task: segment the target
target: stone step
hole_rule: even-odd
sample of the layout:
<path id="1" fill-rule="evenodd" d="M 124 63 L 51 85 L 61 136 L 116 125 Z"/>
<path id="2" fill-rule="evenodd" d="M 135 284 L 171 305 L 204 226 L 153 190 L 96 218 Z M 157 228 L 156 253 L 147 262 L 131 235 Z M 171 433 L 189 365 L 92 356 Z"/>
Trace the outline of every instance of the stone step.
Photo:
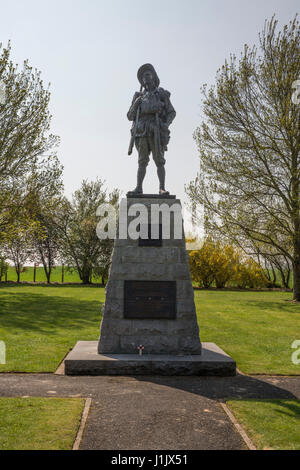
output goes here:
<path id="1" fill-rule="evenodd" d="M 225 376 L 232 376 L 236 375 L 236 362 L 214 343 L 202 343 L 202 353 L 194 355 L 146 354 L 140 356 L 137 354 L 97 354 L 97 341 L 79 341 L 65 359 L 65 375 L 130 375 L 134 376 L 139 375 L 163 375 L 167 376 L 176 375 Z"/>

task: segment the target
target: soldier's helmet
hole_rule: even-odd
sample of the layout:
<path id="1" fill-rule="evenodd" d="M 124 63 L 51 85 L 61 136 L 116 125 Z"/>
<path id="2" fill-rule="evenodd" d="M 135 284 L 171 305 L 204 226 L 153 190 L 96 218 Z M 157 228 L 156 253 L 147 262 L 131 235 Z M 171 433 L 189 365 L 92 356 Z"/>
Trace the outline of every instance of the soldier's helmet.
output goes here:
<path id="1" fill-rule="evenodd" d="M 152 64 L 147 63 L 147 64 L 142 65 L 138 70 L 137 75 L 137 77 L 141 85 L 144 85 L 143 80 L 142 82 L 143 75 L 145 71 L 149 70 L 152 72 L 154 79 L 156 88 L 157 87 L 158 87 L 160 83 L 159 77 L 158 76 Z"/>

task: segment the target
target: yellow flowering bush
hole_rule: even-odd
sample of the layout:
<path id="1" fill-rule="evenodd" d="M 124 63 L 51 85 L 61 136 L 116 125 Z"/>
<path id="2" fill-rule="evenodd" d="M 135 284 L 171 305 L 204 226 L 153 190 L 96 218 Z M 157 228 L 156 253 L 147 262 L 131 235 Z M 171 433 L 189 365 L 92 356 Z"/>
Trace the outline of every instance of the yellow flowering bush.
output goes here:
<path id="1" fill-rule="evenodd" d="M 202 287 L 208 288 L 214 284 L 218 288 L 224 288 L 227 284 L 236 285 L 241 288 L 250 287 L 262 287 L 266 285 L 266 280 L 261 266 L 252 259 L 243 257 L 241 251 L 228 244 L 223 244 L 220 242 L 216 242 L 210 239 L 206 239 L 199 250 L 193 250 L 189 252 L 190 268 L 192 280 Z"/>

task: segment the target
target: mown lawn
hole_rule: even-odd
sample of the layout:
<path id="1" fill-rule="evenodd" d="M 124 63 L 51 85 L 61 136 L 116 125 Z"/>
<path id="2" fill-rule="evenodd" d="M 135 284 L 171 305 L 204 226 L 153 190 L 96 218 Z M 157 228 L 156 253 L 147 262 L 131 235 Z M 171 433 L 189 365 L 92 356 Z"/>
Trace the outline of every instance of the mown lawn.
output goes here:
<path id="1" fill-rule="evenodd" d="M 104 291 L 103 287 L 58 286 L 8 286 L 0 283 L 0 339 L 6 343 L 6 364 L 0 366 L 0 371 L 53 372 L 66 354 L 78 340 L 98 340 L 102 304 L 104 300 Z M 294 365 L 290 358 L 294 350 L 290 348 L 293 341 L 300 338 L 300 305 L 290 302 L 291 293 L 277 292 L 211 291 L 197 290 L 195 296 L 201 341 L 215 342 L 236 360 L 239 369 L 246 373 L 285 374 L 300 374 L 300 365 Z"/>
<path id="2" fill-rule="evenodd" d="M 0 450 L 71 450 L 80 424 L 80 420 L 84 405 L 84 399 L 72 398 L 0 398 Z"/>
<path id="3" fill-rule="evenodd" d="M 104 300 L 104 289 L 96 287 L 82 287 L 22 286 L 4 287 L 3 284 L 0 288 L 0 339 L 6 343 L 6 365 L 0 365 L 0 371 L 47 372 L 53 372 L 67 353 L 75 344 L 79 340 L 96 340 L 99 335 L 99 326 L 102 304 Z"/>
<path id="4" fill-rule="evenodd" d="M 296 400 L 285 400 L 281 399 L 271 400 L 262 400 L 251 399 L 247 400 L 231 400 L 226 403 L 234 414 L 236 418 L 242 425 L 253 442 L 258 449 L 273 450 L 300 450 L 300 401 Z"/>
<path id="5" fill-rule="evenodd" d="M 300 365 L 294 365 L 291 360 L 291 355 L 295 350 L 291 348 L 293 341 L 300 338 L 300 305 L 289 301 L 292 297 L 291 293 L 282 292 L 208 291 L 195 291 L 195 299 L 201 340 L 216 343 L 236 360 L 239 369 L 248 374 L 300 374 Z"/>

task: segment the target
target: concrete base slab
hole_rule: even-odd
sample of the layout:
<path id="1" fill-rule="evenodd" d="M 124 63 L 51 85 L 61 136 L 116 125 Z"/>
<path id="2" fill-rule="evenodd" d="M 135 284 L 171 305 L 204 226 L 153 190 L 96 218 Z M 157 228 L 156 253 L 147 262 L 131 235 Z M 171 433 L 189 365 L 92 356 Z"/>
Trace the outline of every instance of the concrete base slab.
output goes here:
<path id="1" fill-rule="evenodd" d="M 79 341 L 71 352 L 65 357 L 65 375 L 72 375 L 162 375 L 166 376 L 179 375 L 224 376 L 232 376 L 236 375 L 236 362 L 214 343 L 202 343 L 202 355 L 181 355 L 145 354 L 141 356 L 137 354 L 97 354 L 98 341 Z"/>

